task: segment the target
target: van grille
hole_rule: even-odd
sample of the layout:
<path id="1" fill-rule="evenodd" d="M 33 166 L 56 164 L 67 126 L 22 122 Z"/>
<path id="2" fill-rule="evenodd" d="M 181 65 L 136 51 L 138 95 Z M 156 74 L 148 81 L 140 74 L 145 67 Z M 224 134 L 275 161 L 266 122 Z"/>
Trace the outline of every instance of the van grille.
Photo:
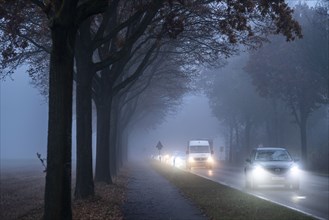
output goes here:
<path id="1" fill-rule="evenodd" d="M 195 162 L 196 161 L 202 162 L 207 160 L 208 159 L 203 157 L 201 158 L 194 158 Z"/>

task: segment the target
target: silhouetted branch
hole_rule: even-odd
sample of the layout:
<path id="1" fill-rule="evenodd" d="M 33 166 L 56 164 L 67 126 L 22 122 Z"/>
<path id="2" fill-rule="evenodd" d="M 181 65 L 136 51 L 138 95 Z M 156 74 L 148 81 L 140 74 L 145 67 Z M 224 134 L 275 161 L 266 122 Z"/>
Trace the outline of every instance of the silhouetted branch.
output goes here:
<path id="1" fill-rule="evenodd" d="M 41 162 L 44 168 L 45 168 L 43 172 L 47 172 L 46 159 L 47 158 L 42 158 L 40 153 L 37 152 L 37 156 Z"/>

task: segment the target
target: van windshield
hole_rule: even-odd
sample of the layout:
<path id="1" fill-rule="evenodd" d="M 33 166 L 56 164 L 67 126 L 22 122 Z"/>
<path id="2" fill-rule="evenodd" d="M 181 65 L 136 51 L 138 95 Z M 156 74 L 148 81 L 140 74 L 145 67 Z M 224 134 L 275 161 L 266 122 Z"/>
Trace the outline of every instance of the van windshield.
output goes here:
<path id="1" fill-rule="evenodd" d="M 190 153 L 209 153 L 210 151 L 209 146 L 190 146 Z"/>

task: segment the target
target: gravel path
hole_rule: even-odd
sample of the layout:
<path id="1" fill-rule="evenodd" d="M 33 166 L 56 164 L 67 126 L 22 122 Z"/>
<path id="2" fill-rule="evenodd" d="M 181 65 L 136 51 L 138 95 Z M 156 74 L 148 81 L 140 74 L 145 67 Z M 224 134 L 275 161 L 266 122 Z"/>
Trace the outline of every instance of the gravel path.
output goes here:
<path id="1" fill-rule="evenodd" d="M 152 169 L 148 163 L 131 163 L 129 167 L 130 171 L 127 193 L 127 200 L 124 206 L 124 219 L 129 220 L 156 219 L 160 220 L 164 219 L 177 220 L 199 220 L 208 219 L 202 215 L 201 211 L 196 207 L 187 199 L 182 196 L 177 188 L 174 187 L 169 181 Z"/>

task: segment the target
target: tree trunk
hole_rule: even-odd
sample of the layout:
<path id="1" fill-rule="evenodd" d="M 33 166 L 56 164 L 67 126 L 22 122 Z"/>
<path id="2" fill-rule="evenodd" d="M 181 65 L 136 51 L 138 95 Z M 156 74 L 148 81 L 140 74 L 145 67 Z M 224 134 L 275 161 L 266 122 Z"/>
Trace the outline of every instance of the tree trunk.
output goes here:
<path id="1" fill-rule="evenodd" d="M 123 158 L 123 162 L 127 162 L 128 160 L 128 135 L 126 131 L 125 130 L 122 132 L 121 141 L 122 150 L 123 152 L 122 151 Z"/>
<path id="2" fill-rule="evenodd" d="M 112 150 L 111 155 L 111 161 L 110 163 L 112 167 L 111 171 L 113 172 L 112 175 L 115 176 L 117 175 L 119 167 L 118 166 L 119 154 L 118 156 L 120 146 L 118 144 L 118 132 L 119 126 L 118 128 L 119 118 L 119 101 L 117 96 L 114 96 L 112 102 L 112 116 L 111 120 L 112 124 L 111 133 L 111 146 L 110 146 Z"/>
<path id="3" fill-rule="evenodd" d="M 71 161 L 72 115 L 72 98 L 73 72 L 74 42 L 76 30 L 69 25 L 65 25 L 57 23 L 51 27 L 52 41 L 52 49 L 50 62 L 49 87 L 49 104 L 48 127 L 47 162 L 47 169 L 45 189 L 44 219 L 65 220 L 72 219 L 71 202 Z"/>
<path id="4" fill-rule="evenodd" d="M 301 144 L 301 154 L 302 160 L 306 167 L 308 166 L 307 155 L 307 115 L 305 113 L 301 113 L 300 122 L 300 126 Z"/>
<path id="5" fill-rule="evenodd" d="M 236 140 L 234 141 L 236 141 L 235 144 L 236 142 L 235 147 L 235 151 L 233 155 L 234 155 L 234 162 L 235 164 L 240 160 L 238 152 L 238 151 L 242 150 L 240 148 L 240 134 L 239 130 L 238 121 L 237 123 L 235 119 L 234 123 L 234 127 Z"/>
<path id="6" fill-rule="evenodd" d="M 269 117 L 266 124 L 266 128 L 268 139 L 268 143 L 264 143 L 267 144 L 270 146 L 278 146 L 279 140 L 279 121 L 277 106 L 277 100 L 274 98 L 272 98 L 271 101 L 271 108 Z"/>
<path id="7" fill-rule="evenodd" d="M 113 177 L 117 175 L 117 138 L 117 122 L 116 115 L 114 114 L 112 114 L 111 121 L 111 128 L 110 145 L 110 165 L 111 173 Z M 114 110 L 112 107 L 112 111 Z"/>
<path id="8" fill-rule="evenodd" d="M 244 155 L 249 155 L 247 154 L 251 151 L 252 147 L 250 143 L 250 140 L 252 125 L 251 119 L 248 117 L 246 121 L 245 132 L 245 146 L 243 146 L 244 148 L 243 153 L 244 151 Z"/>
<path id="9" fill-rule="evenodd" d="M 266 120 L 265 124 L 266 138 L 267 138 L 265 142 L 266 145 L 273 146 L 274 140 L 273 142 L 272 134 L 273 126 L 274 128 L 272 121 L 273 121 L 272 117 L 274 116 L 268 116 L 270 117 Z M 264 143 L 260 143 L 258 144 L 262 144 Z"/>
<path id="10" fill-rule="evenodd" d="M 121 155 L 119 159 L 120 159 L 120 167 L 122 167 L 124 163 L 128 161 L 128 136 L 129 130 L 128 123 L 124 123 L 120 120 L 119 124 L 118 135 L 118 144 L 120 147 L 120 152 L 119 154 Z M 120 115 L 120 119 L 122 119 L 121 117 Z"/>
<path id="11" fill-rule="evenodd" d="M 91 56 L 82 44 L 81 39 L 77 38 L 76 61 L 77 68 L 76 87 L 76 128 L 77 134 L 76 138 L 77 148 L 76 182 L 75 193 L 75 198 L 86 198 L 90 196 L 94 195 L 94 188 L 92 164 L 92 89 L 92 69 Z"/>
<path id="12" fill-rule="evenodd" d="M 117 152 L 118 150 L 117 155 L 117 167 L 120 169 L 123 165 L 123 151 L 122 138 L 122 134 L 120 130 L 120 129 L 118 130 L 117 147 L 118 145 Z"/>
<path id="13" fill-rule="evenodd" d="M 305 103 L 301 102 L 299 104 L 298 102 L 298 107 L 299 115 L 297 112 L 297 108 L 295 108 L 292 104 L 292 114 L 293 114 L 298 125 L 300 129 L 301 143 L 301 157 L 305 167 L 309 166 L 308 165 L 307 156 L 307 121 L 309 114 Z"/>
<path id="14" fill-rule="evenodd" d="M 234 123 L 230 122 L 229 129 L 229 162 L 232 163 L 233 163 L 233 149 L 234 151 L 233 146 L 233 124 Z"/>
<path id="15" fill-rule="evenodd" d="M 110 124 L 111 100 L 103 100 L 101 104 L 96 102 L 97 116 L 97 125 L 96 158 L 95 181 L 100 182 L 105 182 L 111 184 L 113 183 L 111 175 L 110 166 Z"/>
<path id="16" fill-rule="evenodd" d="M 117 148 L 118 146 L 117 151 L 117 167 L 120 168 L 123 166 L 123 161 L 124 157 L 123 153 L 124 151 L 123 147 L 124 148 L 122 140 L 123 136 L 123 132 L 122 130 L 123 130 L 121 122 L 119 121 L 117 125 Z M 117 117 L 120 118 L 120 116 Z"/>

